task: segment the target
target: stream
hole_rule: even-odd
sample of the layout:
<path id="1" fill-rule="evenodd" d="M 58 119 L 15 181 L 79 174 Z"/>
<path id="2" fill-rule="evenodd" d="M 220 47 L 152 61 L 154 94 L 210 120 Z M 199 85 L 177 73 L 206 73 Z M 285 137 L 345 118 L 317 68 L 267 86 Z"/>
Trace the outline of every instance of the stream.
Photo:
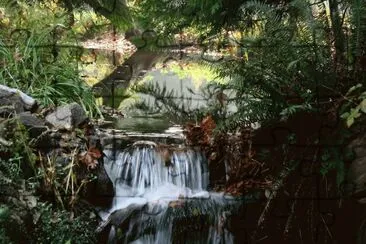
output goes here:
<path id="1" fill-rule="evenodd" d="M 109 208 L 98 211 L 102 220 L 97 230 L 107 232 L 107 243 L 133 243 L 154 244 L 177 243 L 195 243 L 224 244 L 239 243 L 229 227 L 230 217 L 235 216 L 244 203 L 243 199 L 236 198 L 220 192 L 215 192 L 209 181 L 208 161 L 198 148 L 185 147 L 181 124 L 172 125 L 168 119 L 163 116 L 149 116 L 133 109 L 129 110 L 129 104 L 132 100 L 115 98 L 112 103 L 115 108 L 121 108 L 126 117 L 122 119 L 114 119 L 113 129 L 119 130 L 104 148 L 104 168 L 114 186 L 114 196 L 112 204 Z M 136 68 L 132 74 L 123 74 L 127 69 L 123 69 L 123 65 L 118 67 L 100 83 L 93 86 L 102 92 L 103 104 L 111 103 L 109 87 L 113 84 L 115 95 L 122 94 L 133 81 L 131 77 L 151 77 L 147 82 L 151 82 L 166 86 L 168 90 L 173 89 L 177 98 L 192 96 L 188 91 L 189 89 L 196 92 L 190 104 L 191 108 L 197 108 L 207 105 L 200 99 L 199 86 L 209 81 L 206 79 L 195 80 L 189 76 L 182 77 L 172 72 L 166 72 L 161 69 L 152 69 L 154 63 L 162 60 L 162 55 L 155 56 L 148 52 L 138 51 L 125 62 Z M 123 143 L 124 135 L 129 133 L 134 136 L 129 136 L 129 141 Z M 142 99 L 154 103 L 151 97 L 140 95 Z M 115 80 L 120 80 L 123 86 L 114 86 Z M 131 76 L 126 82 L 124 77 Z M 168 138 L 173 138 L 174 144 Z M 143 57 L 142 62 L 139 57 Z"/>
<path id="2" fill-rule="evenodd" d="M 111 224 L 107 243 L 153 243 L 157 244 L 164 243 L 234 243 L 234 237 L 226 227 L 228 216 L 232 215 L 239 206 L 241 201 L 221 193 L 208 191 L 209 175 L 207 161 L 199 151 L 187 148 L 180 148 L 168 155 L 164 154 L 154 142 L 140 141 L 125 149 L 115 151 L 109 150 L 104 151 L 106 158 L 104 166 L 108 175 L 113 182 L 115 194 L 112 206 L 107 210 L 101 213 L 105 224 Z"/>

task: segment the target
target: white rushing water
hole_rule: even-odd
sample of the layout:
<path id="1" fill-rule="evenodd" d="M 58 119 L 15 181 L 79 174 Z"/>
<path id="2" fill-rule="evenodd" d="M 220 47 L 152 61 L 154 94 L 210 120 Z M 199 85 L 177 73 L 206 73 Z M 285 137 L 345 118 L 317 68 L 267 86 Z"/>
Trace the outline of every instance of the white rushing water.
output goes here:
<path id="1" fill-rule="evenodd" d="M 127 223 L 127 230 L 123 230 L 125 236 L 117 241 L 124 243 L 139 243 L 150 244 L 173 243 L 173 230 L 177 230 L 177 225 L 174 221 L 182 219 L 180 213 L 186 214 L 190 211 L 196 215 L 213 215 L 213 224 L 207 227 L 207 234 L 203 237 L 197 237 L 195 241 L 190 239 L 189 243 L 233 243 L 233 236 L 224 228 L 226 219 L 224 209 L 227 204 L 227 199 L 221 193 L 208 193 L 207 188 L 209 181 L 209 174 L 206 158 L 199 152 L 189 149 L 172 152 L 169 157 L 165 156 L 151 143 L 133 146 L 122 151 L 104 150 L 105 158 L 104 167 L 114 186 L 115 194 L 111 208 L 104 216 L 104 220 L 113 219 L 114 225 Z M 116 227 L 112 226 L 108 241 L 113 243 L 116 238 Z M 183 206 L 190 206 L 189 210 L 182 210 Z M 147 231 L 152 226 L 154 230 L 151 234 Z"/>

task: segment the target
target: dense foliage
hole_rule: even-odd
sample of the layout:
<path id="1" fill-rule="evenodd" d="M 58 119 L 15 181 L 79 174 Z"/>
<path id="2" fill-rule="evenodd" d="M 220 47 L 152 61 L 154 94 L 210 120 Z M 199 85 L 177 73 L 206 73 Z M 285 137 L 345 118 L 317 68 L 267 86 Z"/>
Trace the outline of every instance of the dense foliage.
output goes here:
<path id="1" fill-rule="evenodd" d="M 154 29 L 159 37 L 175 35 L 178 46 L 193 45 L 202 49 L 205 54 L 211 51 L 222 54 L 221 58 L 214 57 L 204 58 L 201 62 L 214 70 L 220 79 L 229 79 L 226 83 L 210 83 L 205 89 L 204 94 L 209 107 L 204 110 L 196 111 L 187 110 L 183 103 L 174 101 L 174 91 L 150 84 L 137 90 L 156 97 L 157 103 L 154 107 L 164 107 L 170 113 L 198 122 L 208 114 L 212 115 L 221 132 L 239 132 L 242 128 L 258 122 L 265 128 L 281 121 L 295 121 L 305 114 L 322 117 L 322 126 L 333 126 L 334 134 L 320 137 L 317 130 L 303 138 L 307 145 L 316 145 L 317 149 L 316 153 L 307 156 L 314 158 L 318 172 L 324 177 L 331 172 L 335 172 L 335 185 L 340 186 L 346 178 L 347 172 L 345 165 L 350 156 L 347 150 L 340 151 L 337 147 L 322 147 L 322 143 L 336 143 L 343 146 L 364 129 L 365 115 L 365 47 L 366 39 L 365 30 L 366 24 L 365 17 L 366 3 L 362 1 L 337 1 L 333 0 L 315 1 L 310 0 L 274 1 L 267 0 L 247 1 L 216 1 L 214 5 L 209 1 L 172 1 L 163 2 L 151 1 L 139 1 L 135 8 L 151 10 L 137 16 L 142 27 Z M 287 155 L 295 152 L 289 151 L 279 156 L 280 160 L 287 160 Z M 272 155 L 262 160 L 270 165 L 277 162 L 271 161 Z M 281 182 L 289 174 L 279 174 L 278 178 Z M 221 148 L 229 144 L 223 140 L 219 143 Z M 229 111 L 230 104 L 236 107 L 236 111 Z M 194 35 L 185 42 L 185 34 Z M 311 128 L 311 124 L 301 125 L 297 125 Z M 295 135 L 295 144 L 300 139 Z M 310 119 L 311 123 L 318 123 Z M 235 95 L 226 96 L 230 93 Z M 302 184 L 298 183 L 300 189 Z"/>
<path id="2" fill-rule="evenodd" d="M 235 49 L 234 55 L 208 65 L 215 69 L 219 77 L 232 79 L 228 84 L 222 85 L 220 90 L 236 90 L 236 97 L 228 101 L 238 106 L 238 112 L 230 115 L 224 123 L 227 129 L 235 129 L 242 124 L 248 124 L 254 122 L 263 122 L 281 117 L 287 117 L 297 112 L 306 111 L 339 112 L 338 108 L 343 104 L 353 108 L 343 115 L 350 126 L 354 118 L 359 116 L 364 103 L 363 93 L 364 89 L 359 87 L 357 101 L 352 101 L 345 95 L 349 89 L 359 83 L 364 83 L 363 65 L 365 37 L 364 33 L 365 25 L 363 17 L 366 4 L 362 1 L 237 1 L 216 1 L 214 5 L 209 1 L 140 1 L 137 7 L 151 10 L 140 18 L 142 25 L 165 35 L 174 35 L 195 29 L 196 44 L 209 50 L 220 50 Z"/>
<path id="3" fill-rule="evenodd" d="M 22 2 L 18 2 L 19 6 L 7 5 L 3 5 L 3 17 L 1 21 L 1 25 L 7 28 L 2 28 L 0 32 L 0 83 L 11 87 L 18 88 L 37 99 L 44 106 L 56 105 L 75 101 L 82 105 L 86 111 L 90 113 L 90 116 L 96 116 L 100 113 L 91 88 L 87 86 L 80 77 L 78 64 L 81 50 L 77 47 L 76 30 L 67 28 L 67 18 L 63 15 L 65 11 L 53 3 L 46 4 L 36 3 L 32 6 Z"/>

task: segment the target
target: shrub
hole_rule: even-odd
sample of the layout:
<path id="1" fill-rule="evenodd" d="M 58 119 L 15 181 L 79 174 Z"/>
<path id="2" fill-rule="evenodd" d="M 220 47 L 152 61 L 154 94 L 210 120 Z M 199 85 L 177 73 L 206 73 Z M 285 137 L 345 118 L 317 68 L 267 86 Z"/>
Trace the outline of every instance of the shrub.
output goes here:
<path id="1" fill-rule="evenodd" d="M 40 3 L 28 4 L 18 0 L 15 5 L 5 5 L 3 11 L 4 19 L 8 19 L 7 28 L 0 31 L 0 83 L 12 87 L 17 88 L 39 100 L 43 106 L 57 105 L 65 103 L 76 102 L 82 105 L 91 117 L 101 114 L 99 110 L 91 88 L 81 79 L 78 66 L 79 52 L 79 47 L 73 45 L 77 45 L 76 35 L 73 30 L 66 27 L 67 19 L 65 15 L 65 10 L 52 3 Z M 64 47 L 60 47 L 61 44 L 68 45 Z"/>
<path id="2" fill-rule="evenodd" d="M 69 212 L 55 209 L 49 204 L 41 204 L 37 207 L 40 214 L 40 217 L 37 223 L 34 234 L 34 241 L 38 243 L 96 243 L 96 236 L 94 230 L 97 224 L 96 218 L 90 218 L 90 212 L 84 211 L 80 216 L 72 218 Z"/>

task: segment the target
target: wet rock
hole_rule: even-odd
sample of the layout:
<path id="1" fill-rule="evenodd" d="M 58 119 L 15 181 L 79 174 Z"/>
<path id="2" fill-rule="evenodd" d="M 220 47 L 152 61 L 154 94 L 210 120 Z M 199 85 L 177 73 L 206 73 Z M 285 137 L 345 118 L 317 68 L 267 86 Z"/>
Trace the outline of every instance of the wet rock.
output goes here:
<path id="1" fill-rule="evenodd" d="M 98 134 L 100 138 L 102 147 L 105 149 L 112 149 L 125 148 L 127 145 L 132 144 L 138 141 L 150 141 L 152 144 L 157 143 L 162 143 L 172 145 L 180 145 L 184 143 L 184 137 L 180 135 L 176 135 L 167 133 L 152 133 L 128 132 L 119 130 L 111 129 L 100 129 Z"/>
<path id="2" fill-rule="evenodd" d="M 104 160 L 100 159 L 98 164 L 96 168 L 93 171 L 96 178 L 95 180 L 87 184 L 83 195 L 84 195 L 85 199 L 92 204 L 96 206 L 101 206 L 99 207 L 107 208 L 111 206 L 113 199 L 114 195 L 114 191 L 113 184 L 106 172 L 102 161 Z"/>
<path id="3" fill-rule="evenodd" d="M 32 110 L 36 107 L 37 107 L 37 103 L 36 100 L 17 89 L 12 88 L 2 85 L 0 85 L 0 116 L 8 116 L 13 113 L 19 113 Z"/>
<path id="4" fill-rule="evenodd" d="M 48 130 L 47 126 L 46 126 L 44 121 L 29 112 L 23 112 L 19 114 L 18 117 L 21 123 L 28 129 L 29 135 L 32 138 L 36 138 L 42 134 L 44 132 Z"/>
<path id="5" fill-rule="evenodd" d="M 172 208 L 176 208 L 183 207 L 185 203 L 185 201 L 181 199 L 180 200 L 172 201 L 170 202 L 168 206 Z"/>
<path id="6" fill-rule="evenodd" d="M 136 147 L 143 146 L 157 147 L 157 144 L 154 142 L 150 141 L 146 141 L 140 140 L 142 141 L 138 141 L 134 142 L 132 146 L 138 146 Z"/>
<path id="7" fill-rule="evenodd" d="M 55 112 L 52 113 L 46 116 L 46 121 L 56 128 L 58 129 L 62 129 L 71 130 L 77 127 L 87 120 L 88 118 L 85 113 L 83 109 L 79 104 L 75 103 L 70 104 L 58 107 Z"/>
<path id="8" fill-rule="evenodd" d="M 110 214 L 106 220 L 101 221 L 96 231 L 100 232 L 109 224 L 113 225 L 114 226 L 120 226 L 124 224 L 133 214 L 141 211 L 141 209 L 146 205 L 144 204 L 137 204 L 133 203 L 131 204 L 125 208 L 117 210 Z"/>

